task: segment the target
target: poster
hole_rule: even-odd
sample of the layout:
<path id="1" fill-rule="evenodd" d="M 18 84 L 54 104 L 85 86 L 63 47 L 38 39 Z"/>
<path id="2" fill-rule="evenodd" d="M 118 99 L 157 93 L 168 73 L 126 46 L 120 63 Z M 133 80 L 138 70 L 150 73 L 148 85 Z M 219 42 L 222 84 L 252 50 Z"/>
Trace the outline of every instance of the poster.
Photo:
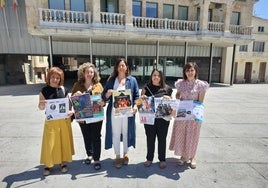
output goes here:
<path id="1" fill-rule="evenodd" d="M 86 123 L 98 122 L 99 121 L 104 120 L 104 109 L 99 103 L 102 99 L 100 94 L 96 95 L 90 95 L 90 98 L 93 111 L 93 117 L 89 118 L 87 118 L 85 119 Z"/>
<path id="2" fill-rule="evenodd" d="M 176 99 L 169 99 L 159 98 L 155 98 L 155 102 L 154 100 L 155 106 L 155 117 L 158 118 L 170 119 L 175 116 L 176 116 L 176 114 L 178 103 Z"/>
<path id="3" fill-rule="evenodd" d="M 193 110 L 194 105 L 193 100 L 178 100 L 179 102 L 176 118 L 178 120 L 192 120 L 194 119 Z"/>
<path id="4" fill-rule="evenodd" d="M 86 118 L 92 118 L 93 116 L 93 106 L 91 104 L 90 94 L 88 93 L 86 93 L 80 96 L 71 96 L 70 98 L 73 106 L 74 112 L 75 120 L 80 121 L 85 121 Z"/>
<path id="5" fill-rule="evenodd" d="M 54 99 L 46 100 L 46 104 L 45 108 L 46 112 L 46 120 L 54 120 L 59 119 L 68 118 L 69 105 L 69 101 L 68 98 L 60 98 L 58 99 Z"/>
<path id="6" fill-rule="evenodd" d="M 129 116 L 127 117 L 133 116 L 132 112 L 131 101 L 131 90 L 127 89 L 126 90 L 118 91 L 114 91 L 113 94 L 113 99 L 114 115 L 117 116 Z"/>
<path id="7" fill-rule="evenodd" d="M 154 124 L 155 116 L 155 112 L 154 97 L 145 97 L 143 98 L 138 98 L 140 99 L 136 100 L 136 104 L 138 109 L 140 121 L 140 123 L 144 124 L 148 124 L 152 125 Z"/>

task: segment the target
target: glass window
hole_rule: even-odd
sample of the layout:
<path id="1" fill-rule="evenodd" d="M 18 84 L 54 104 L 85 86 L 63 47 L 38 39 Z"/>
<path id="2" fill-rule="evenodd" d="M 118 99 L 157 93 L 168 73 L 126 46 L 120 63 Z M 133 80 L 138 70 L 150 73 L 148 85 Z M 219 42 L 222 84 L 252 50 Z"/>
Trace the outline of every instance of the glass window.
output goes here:
<path id="1" fill-rule="evenodd" d="M 133 8 L 132 13 L 133 11 L 133 16 L 141 17 L 142 15 L 142 2 L 140 1 L 133 1 L 132 6 L 132 10 Z"/>
<path id="2" fill-rule="evenodd" d="M 258 32 L 264 32 L 264 27 L 263 26 L 259 26 L 258 28 Z"/>
<path id="3" fill-rule="evenodd" d="M 169 4 L 164 4 L 163 7 L 163 18 L 174 19 L 174 6 Z"/>
<path id="4" fill-rule="evenodd" d="M 178 19 L 181 20 L 188 20 L 188 7 L 186 6 L 179 6 L 178 9 Z"/>
<path id="5" fill-rule="evenodd" d="M 117 13 L 119 13 L 119 9 L 118 6 L 119 8 L 118 0 L 102 0 L 100 1 L 101 5 L 101 12 Z"/>
<path id="6" fill-rule="evenodd" d="M 146 17 L 155 18 L 157 18 L 157 10 L 158 8 L 157 3 L 152 3 L 146 2 Z"/>
<path id="7" fill-rule="evenodd" d="M 234 25 L 239 25 L 240 24 L 239 19 L 240 21 L 240 13 L 238 12 L 232 12 L 231 23 L 229 24 Z"/>
<path id="8" fill-rule="evenodd" d="M 85 0 L 70 0 L 70 6 L 72 11 L 83 11 L 84 13 L 85 9 Z"/>
<path id="9" fill-rule="evenodd" d="M 52 9 L 65 10 L 65 0 L 49 0 L 49 8 Z"/>
<path id="10" fill-rule="evenodd" d="M 253 52 L 264 52 L 264 48 L 265 44 L 266 43 L 262 42 L 255 41 L 253 44 Z"/>
<path id="11" fill-rule="evenodd" d="M 211 22 L 212 22 L 212 13 L 213 13 L 212 9 L 209 9 L 208 12 L 208 21 Z"/>
<path id="12" fill-rule="evenodd" d="M 239 47 L 239 51 L 242 52 L 247 52 L 248 46 L 249 45 L 242 45 Z"/>

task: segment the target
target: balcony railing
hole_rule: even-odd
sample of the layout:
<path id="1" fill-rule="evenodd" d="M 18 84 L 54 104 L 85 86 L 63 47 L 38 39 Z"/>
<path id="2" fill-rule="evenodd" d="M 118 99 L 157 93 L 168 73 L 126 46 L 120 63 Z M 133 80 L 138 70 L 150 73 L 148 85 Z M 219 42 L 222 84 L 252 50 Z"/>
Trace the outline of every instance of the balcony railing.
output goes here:
<path id="1" fill-rule="evenodd" d="M 65 10 L 48 9 L 44 8 L 40 8 L 39 11 L 40 27 L 69 28 L 82 28 L 89 29 L 91 26 L 91 12 L 85 12 Z M 199 22 L 197 21 L 176 20 L 172 19 L 151 18 L 145 17 L 133 17 L 133 28 L 138 29 L 158 30 L 175 31 L 197 32 L 200 28 L 199 27 Z M 113 27 L 119 29 L 124 29 L 126 24 L 125 14 L 114 13 L 100 12 L 100 22 L 103 27 Z M 229 28 L 231 34 L 238 35 L 242 35 L 251 36 L 253 28 L 252 26 L 230 25 Z M 210 32 L 222 34 L 224 33 L 224 23 L 218 22 L 208 22 L 208 29 Z"/>
<path id="2" fill-rule="evenodd" d="M 133 27 L 136 28 L 156 29 L 172 30 L 191 31 L 197 31 L 198 26 L 198 22 L 196 21 L 175 20 L 171 19 L 160 19 L 156 18 L 138 17 L 133 17 Z"/>
<path id="3" fill-rule="evenodd" d="M 39 8 L 39 14 L 40 22 L 40 26 L 55 27 L 70 27 L 70 24 L 72 28 L 89 28 L 91 23 L 91 12 L 83 12 L 77 11 L 61 10 L 51 9 Z"/>
<path id="4" fill-rule="evenodd" d="M 101 19 L 101 23 L 105 25 L 111 25 L 124 26 L 125 24 L 125 14 L 114 13 L 102 12 L 100 13 Z"/>
<path id="5" fill-rule="evenodd" d="M 252 35 L 253 26 L 248 26 L 234 25 L 230 25 L 230 29 L 229 27 L 231 33 L 239 35 Z"/>

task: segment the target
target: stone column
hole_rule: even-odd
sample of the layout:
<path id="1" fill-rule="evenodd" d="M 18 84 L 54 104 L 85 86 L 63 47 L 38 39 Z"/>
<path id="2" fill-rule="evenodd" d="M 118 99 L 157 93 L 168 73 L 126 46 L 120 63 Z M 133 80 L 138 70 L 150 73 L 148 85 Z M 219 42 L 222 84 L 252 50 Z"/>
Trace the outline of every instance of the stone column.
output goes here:
<path id="1" fill-rule="evenodd" d="M 230 33 L 229 26 L 230 28 L 230 22 L 232 14 L 232 1 L 228 1 L 228 3 L 224 5 L 225 7 L 224 11 L 225 9 L 224 20 L 223 18 L 224 22 L 224 33 Z"/>
<path id="2" fill-rule="evenodd" d="M 199 28 L 201 32 L 206 32 L 208 29 L 208 13 L 210 1 L 208 0 L 202 0 L 204 1 L 200 3 L 200 28 Z"/>
<path id="3" fill-rule="evenodd" d="M 97 26 L 100 25 L 101 21 L 100 12 L 100 2 L 99 0 L 95 1 L 97 0 L 92 0 L 90 1 L 90 5 L 92 8 L 92 15 L 91 13 L 92 19 L 92 24 L 93 26 Z"/>
<path id="4" fill-rule="evenodd" d="M 125 23 L 126 29 L 131 29 L 133 26 L 132 6 L 132 0 L 123 0 L 125 5 Z"/>

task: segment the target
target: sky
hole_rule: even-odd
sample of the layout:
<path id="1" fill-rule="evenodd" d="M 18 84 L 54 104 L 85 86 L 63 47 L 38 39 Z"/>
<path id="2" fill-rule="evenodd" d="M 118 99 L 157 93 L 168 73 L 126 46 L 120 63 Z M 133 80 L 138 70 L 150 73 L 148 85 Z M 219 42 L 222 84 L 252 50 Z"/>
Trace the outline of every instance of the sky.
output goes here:
<path id="1" fill-rule="evenodd" d="M 254 16 L 266 19 L 268 19 L 268 10 L 267 12 L 268 4 L 268 0 L 259 0 L 258 2 L 254 4 L 254 9 L 253 14 Z"/>

